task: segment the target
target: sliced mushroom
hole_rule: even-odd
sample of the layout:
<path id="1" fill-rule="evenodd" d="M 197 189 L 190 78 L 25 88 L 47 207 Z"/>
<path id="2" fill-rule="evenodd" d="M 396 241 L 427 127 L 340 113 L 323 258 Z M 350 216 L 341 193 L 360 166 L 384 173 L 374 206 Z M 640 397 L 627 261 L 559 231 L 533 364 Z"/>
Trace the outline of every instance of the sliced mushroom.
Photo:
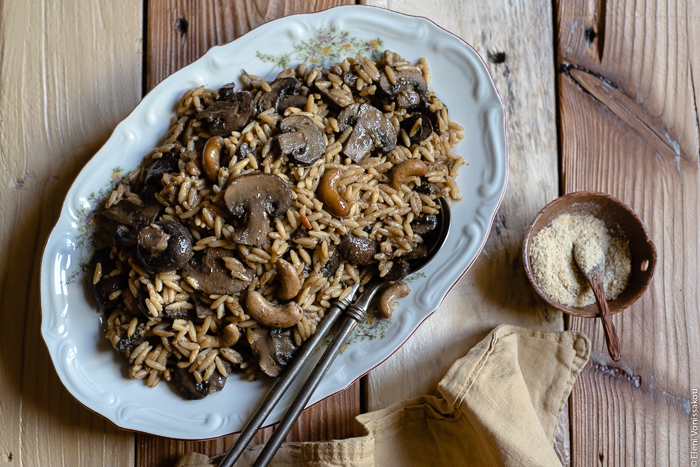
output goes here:
<path id="1" fill-rule="evenodd" d="M 229 100 L 233 96 L 235 88 L 235 83 L 231 82 L 222 86 L 218 91 L 218 96 L 217 100 L 224 101 Z"/>
<path id="2" fill-rule="evenodd" d="M 164 207 L 154 198 L 152 189 L 146 189 L 141 192 L 143 204 L 139 205 L 126 199 L 123 199 L 102 213 L 103 216 L 122 225 L 132 227 L 136 227 L 136 233 L 142 227 L 151 224 L 160 215 L 161 211 Z M 121 232 L 121 236 L 135 235 L 131 228 Z"/>
<path id="3" fill-rule="evenodd" d="M 414 234 L 423 235 L 433 230 L 437 227 L 438 223 L 438 219 L 436 215 L 429 214 L 425 214 L 418 217 L 411 223 L 411 227 L 414 233 Z"/>
<path id="4" fill-rule="evenodd" d="M 351 88 L 355 86 L 357 81 L 357 75 L 349 71 L 343 74 L 343 81 L 347 86 Z"/>
<path id="5" fill-rule="evenodd" d="M 174 319 L 181 319 L 190 320 L 194 319 L 198 317 L 194 310 L 192 309 L 179 308 L 174 310 L 170 310 L 164 307 L 163 314 L 169 318 Z"/>
<path id="6" fill-rule="evenodd" d="M 338 250 L 342 258 L 353 264 L 360 265 L 367 265 L 376 262 L 374 256 L 380 252 L 380 246 L 378 242 L 365 237 L 361 237 L 350 234 L 343 237 L 338 246 Z"/>
<path id="7" fill-rule="evenodd" d="M 387 273 L 383 278 L 388 281 L 397 281 L 401 280 L 407 276 L 410 272 L 410 267 L 409 262 L 402 258 L 394 258 L 392 261 L 392 266 Z"/>
<path id="8" fill-rule="evenodd" d="M 321 272 L 325 278 L 333 277 L 337 271 L 340 265 L 341 257 L 338 248 L 334 245 L 330 245 L 329 248 L 330 257 L 326 263 L 321 267 L 319 272 Z"/>
<path id="9" fill-rule="evenodd" d="M 294 69 L 295 68 L 287 68 L 282 71 L 276 76 L 276 81 L 277 79 L 286 78 L 296 78 L 296 73 Z"/>
<path id="10" fill-rule="evenodd" d="M 241 160 L 245 158 L 250 154 L 255 152 L 255 148 L 252 148 L 247 142 L 243 142 L 239 147 L 237 152 L 238 158 L 238 160 Z"/>
<path id="11" fill-rule="evenodd" d="M 439 123 L 438 118 L 442 110 L 439 109 L 431 111 L 431 104 L 430 100 L 426 94 L 422 94 L 419 108 L 417 109 L 421 114 L 427 118 L 432 126 L 433 130 L 439 134 L 443 134 L 439 130 Z M 447 112 L 447 107 L 443 102 L 442 105 Z"/>
<path id="12" fill-rule="evenodd" d="M 167 316 L 167 312 L 164 308 L 162 311 L 158 311 L 153 304 L 152 307 L 152 312 L 148 305 L 146 301 L 149 300 L 150 302 L 150 293 L 147 287 L 140 287 L 136 300 L 138 307 L 144 316 L 149 320 L 163 315 L 165 313 Z M 185 317 L 176 313 L 175 316 L 179 317 Z"/>
<path id="13" fill-rule="evenodd" d="M 423 183 L 419 186 L 417 186 L 413 189 L 416 191 L 430 196 L 435 195 L 439 195 L 440 189 L 437 184 L 428 182 L 429 183 Z"/>
<path id="14" fill-rule="evenodd" d="M 342 132 L 349 126 L 355 126 L 343 149 L 343 153 L 357 163 L 375 149 L 384 153 L 392 151 L 396 146 L 397 136 L 393 124 L 382 112 L 369 104 L 360 104 L 356 103 L 346 107 L 339 115 L 338 120 L 339 128 Z"/>
<path id="15" fill-rule="evenodd" d="M 389 79 L 385 71 L 380 72 L 379 87 L 385 95 L 395 98 L 398 108 L 413 108 L 421 103 L 421 96 L 427 89 L 427 83 L 422 73 L 418 70 L 410 71 L 394 72 L 394 83 Z"/>
<path id="16" fill-rule="evenodd" d="M 126 355 L 131 352 L 142 343 L 145 337 L 146 332 L 145 327 L 143 323 L 139 323 L 133 333 L 129 336 L 125 335 L 120 338 L 115 347 L 115 348 L 119 354 Z"/>
<path id="17" fill-rule="evenodd" d="M 290 96 L 286 96 L 281 99 L 278 104 L 277 111 L 279 114 L 283 114 L 288 108 L 293 107 L 303 110 L 305 107 L 308 100 L 308 96 L 298 95 L 294 95 Z"/>
<path id="18" fill-rule="evenodd" d="M 123 302 L 120 295 L 115 298 L 110 299 L 111 295 L 120 290 L 124 290 L 128 288 L 128 278 L 127 274 L 108 275 L 117 267 L 116 261 L 110 257 L 110 248 L 104 248 L 97 251 L 93 257 L 92 263 L 93 265 L 93 271 L 99 266 L 101 271 L 100 278 L 93 286 L 94 296 L 99 308 L 103 310 L 107 310 L 114 309 Z"/>
<path id="19" fill-rule="evenodd" d="M 138 238 L 138 228 L 129 227 L 125 225 L 118 225 L 114 237 L 114 244 L 121 248 L 127 248 L 136 245 Z"/>
<path id="20" fill-rule="evenodd" d="M 199 119 L 209 122 L 208 128 L 210 135 L 227 137 L 234 131 L 241 131 L 254 115 L 253 95 L 247 91 L 239 91 L 228 96 L 226 100 L 218 100 L 213 102 L 199 114 Z"/>
<path id="21" fill-rule="evenodd" d="M 283 133 L 276 136 L 275 139 L 280 149 L 281 154 L 289 156 L 302 165 L 309 165 L 313 163 L 325 154 L 326 148 L 325 140 L 322 132 L 316 124 L 308 116 L 292 115 L 280 121 L 280 128 Z"/>
<path id="22" fill-rule="evenodd" d="M 234 242 L 252 246 L 261 246 L 267 239 L 267 235 L 270 230 L 270 217 L 279 217 L 285 214 L 291 205 L 292 197 L 291 192 L 285 181 L 275 175 L 263 173 L 254 173 L 240 176 L 231 181 L 224 194 L 225 203 L 232 214 L 242 220 L 244 226 L 235 231 L 231 237 Z"/>
<path id="23" fill-rule="evenodd" d="M 241 291 L 248 287 L 254 276 L 254 270 L 246 267 L 244 275 L 247 280 L 242 280 L 231 276 L 231 272 L 226 268 L 223 258 L 232 256 L 232 251 L 221 248 L 207 248 L 202 263 L 198 262 L 195 257 L 182 269 L 182 275 L 185 279 L 192 278 L 197 285 L 197 289 L 207 294 L 216 294 L 220 295 L 225 294 L 231 295 Z M 207 315 L 201 310 L 197 310 L 197 315 Z"/>
<path id="24" fill-rule="evenodd" d="M 426 139 L 433 133 L 433 126 L 430 119 L 425 115 L 419 114 L 412 117 L 405 119 L 401 122 L 400 126 L 406 133 L 409 137 L 411 143 L 417 144 Z"/>
<path id="25" fill-rule="evenodd" d="M 217 371 L 215 371 L 206 382 L 209 384 L 208 393 L 210 395 L 223 389 L 226 383 L 227 377 L 222 375 Z M 232 365 L 224 359 L 220 359 L 222 364 L 228 375 L 232 370 Z"/>
<path id="26" fill-rule="evenodd" d="M 120 290 L 124 290 L 129 287 L 129 277 L 125 274 L 120 274 L 116 276 L 103 277 L 98 283 L 94 285 L 95 299 L 97 302 L 97 306 L 104 310 L 110 310 L 118 307 L 122 300 L 118 297 L 112 299 L 108 298 L 115 292 Z"/>
<path id="27" fill-rule="evenodd" d="M 251 347 L 253 354 L 258 361 L 260 367 L 263 372 L 272 377 L 277 377 L 288 364 L 291 360 L 296 352 L 297 348 L 293 340 L 293 328 L 287 329 L 270 329 L 263 326 L 256 328 L 249 328 L 247 332 L 247 339 Z"/>
<path id="28" fill-rule="evenodd" d="M 138 300 L 132 293 L 130 289 L 129 290 L 125 289 L 121 295 L 126 309 L 132 315 L 137 316 L 142 312 L 139 305 Z"/>
<path id="29" fill-rule="evenodd" d="M 418 259 L 425 258 L 429 252 L 429 248 L 425 243 L 417 245 L 413 250 L 406 254 L 400 257 L 406 261 L 412 261 Z"/>
<path id="30" fill-rule="evenodd" d="M 176 367 L 171 372 L 174 381 L 177 388 L 184 397 L 190 400 L 196 400 L 201 399 L 215 392 L 222 390 L 225 385 L 226 377 L 223 376 L 216 370 L 208 380 L 197 383 L 192 373 L 189 372 L 187 368 L 182 368 Z M 227 372 L 230 371 L 230 365 L 222 359 L 224 365 Z"/>
<path id="31" fill-rule="evenodd" d="M 204 319 L 208 316 L 216 315 L 216 311 L 210 308 L 210 306 L 205 303 L 195 295 L 194 300 L 195 307 L 194 311 L 197 318 Z"/>
<path id="32" fill-rule="evenodd" d="M 276 113 L 278 112 L 278 104 L 285 96 L 294 94 L 300 88 L 300 82 L 292 75 L 291 77 L 287 71 L 289 70 L 284 70 L 270 85 L 270 91 L 263 94 L 260 98 L 258 104 L 258 108 L 260 112 L 264 111 L 270 108 L 274 108 Z"/>
<path id="33" fill-rule="evenodd" d="M 180 150 L 177 148 L 172 148 L 171 150 L 164 154 L 159 158 L 154 160 L 149 167 L 145 179 L 146 185 L 158 187 L 158 188 L 162 187 L 162 176 L 167 173 L 179 172 Z"/>
<path id="34" fill-rule="evenodd" d="M 138 256 L 143 265 L 150 270 L 156 272 L 162 272 L 181 268 L 189 261 L 193 254 L 193 239 L 188 229 L 178 222 L 172 221 L 165 221 L 155 223 L 141 229 L 139 233 L 137 249 Z"/>

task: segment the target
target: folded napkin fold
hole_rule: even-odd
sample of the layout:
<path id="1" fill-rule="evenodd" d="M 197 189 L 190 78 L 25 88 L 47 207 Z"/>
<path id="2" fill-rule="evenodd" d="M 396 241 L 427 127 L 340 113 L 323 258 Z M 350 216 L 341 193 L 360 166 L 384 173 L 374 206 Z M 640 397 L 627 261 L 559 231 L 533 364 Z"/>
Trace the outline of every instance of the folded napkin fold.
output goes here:
<path id="1" fill-rule="evenodd" d="M 456 361 L 439 384 L 439 391 L 443 397 L 423 396 L 400 402 L 384 409 L 356 417 L 354 438 L 324 442 L 285 443 L 279 450 L 271 465 L 280 467 L 303 466 L 307 467 L 438 466 L 464 465 L 475 466 L 538 466 L 561 465 L 553 447 L 554 435 L 560 413 L 576 379 L 588 360 L 590 352 L 590 342 L 585 335 L 575 332 L 547 333 L 505 325 L 496 328 L 464 357 Z M 196 453 L 187 453 L 175 467 L 202 467 L 211 465 L 209 457 Z M 260 444 L 247 449 L 235 466 L 247 466 L 253 463 L 262 448 Z"/>

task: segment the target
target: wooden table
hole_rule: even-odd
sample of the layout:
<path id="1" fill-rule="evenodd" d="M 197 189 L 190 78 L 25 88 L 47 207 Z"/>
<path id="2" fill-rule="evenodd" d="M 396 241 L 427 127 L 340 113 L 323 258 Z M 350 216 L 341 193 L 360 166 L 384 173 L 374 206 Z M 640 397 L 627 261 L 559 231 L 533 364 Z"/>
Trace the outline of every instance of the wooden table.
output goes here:
<path id="1" fill-rule="evenodd" d="M 574 387 L 568 410 L 563 412 L 556 446 L 565 465 L 691 465 L 691 452 L 698 453 L 697 402 L 700 372 L 693 358 L 700 358 L 699 247 L 699 121 L 696 98 L 700 58 L 700 3 L 689 0 L 556 0 L 452 0 L 446 1 L 373 0 L 364 2 L 431 19 L 468 41 L 486 59 L 507 109 L 510 174 L 508 190 L 483 254 L 435 313 L 395 355 L 349 389 L 308 409 L 288 438 L 292 440 L 322 440 L 349 436 L 354 416 L 412 396 L 436 392 L 436 384 L 451 363 L 498 324 L 509 323 L 547 330 L 574 329 L 588 334 L 594 345 L 591 360 Z M 294 12 L 318 10 L 354 1 L 225 1 L 145 0 L 44 2 L 29 0 L 0 2 L 0 161 L 2 169 L 0 224 L 0 464 L 14 466 L 169 466 L 188 449 L 214 455 L 230 447 L 234 436 L 205 442 L 183 442 L 122 431 L 79 405 L 60 384 L 40 335 L 39 268 L 43 245 L 58 216 L 62 200 L 77 173 L 146 92 L 171 73 L 194 60 L 213 45 L 230 41 L 260 24 Z M 623 360 L 613 365 L 606 352 L 599 322 L 564 318 L 535 295 L 523 274 L 520 247 L 525 227 L 540 208 L 560 194 L 586 189 L 608 192 L 631 205 L 645 221 L 659 252 L 658 266 L 649 291 L 628 311 L 612 318 L 621 336 Z M 256 439 L 263 442 L 271 432 L 266 428 Z"/>

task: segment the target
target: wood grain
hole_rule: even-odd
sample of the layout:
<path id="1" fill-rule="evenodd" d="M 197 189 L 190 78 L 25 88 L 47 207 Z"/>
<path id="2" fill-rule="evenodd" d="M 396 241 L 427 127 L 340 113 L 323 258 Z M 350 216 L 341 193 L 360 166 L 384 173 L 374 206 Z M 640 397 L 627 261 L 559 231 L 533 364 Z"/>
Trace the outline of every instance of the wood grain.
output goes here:
<path id="1" fill-rule="evenodd" d="M 3 201 L 0 213 L 0 327 L 3 331 L 0 349 L 0 464 L 15 466 L 70 466 L 133 465 L 134 434 L 122 431 L 78 404 L 60 383 L 40 334 L 39 272 L 43 246 L 57 218 L 66 192 L 80 169 L 109 136 L 116 124 L 132 110 L 140 98 L 142 69 L 141 2 L 137 0 L 99 4 L 68 0 L 59 3 L 30 0 L 22 2 L 0 2 L 0 166 L 0 197 Z"/>
<path id="2" fill-rule="evenodd" d="M 347 0 L 291 1 L 258 1 L 254 2 L 211 0 L 194 3 L 183 0 L 148 1 L 147 24 L 147 38 L 146 81 L 148 90 L 174 72 L 203 55 L 210 47 L 232 41 L 259 25 L 280 17 L 295 13 L 318 11 L 335 6 L 355 3 Z M 360 413 L 360 394 L 359 381 L 348 389 L 318 403 L 304 412 L 287 437 L 287 441 L 317 441 L 344 438 L 352 435 L 354 417 Z M 236 439 L 235 435 L 208 441 L 192 442 L 174 440 L 139 434 L 136 443 L 136 466 L 170 466 L 186 452 L 193 451 L 213 456 L 226 452 Z M 274 429 L 269 427 L 260 430 L 250 445 L 267 442 Z"/>
<path id="3" fill-rule="evenodd" d="M 319 11 L 336 6 L 355 3 L 355 0 L 257 0 L 253 1 L 237 0 L 206 0 L 195 2 L 184 0 L 157 0 L 148 2 L 147 60 L 146 79 L 147 90 L 151 89 L 166 77 L 197 59 L 213 46 L 223 44 L 234 40 L 254 28 L 272 20 L 292 14 Z"/>
<path id="4" fill-rule="evenodd" d="M 537 211 L 558 195 L 558 180 L 553 63 L 554 59 L 551 3 L 544 1 L 503 1 L 423 2 L 415 0 L 366 1 L 366 3 L 426 17 L 470 43 L 485 58 L 506 107 L 509 160 L 509 178 L 507 191 L 484 250 L 472 268 L 452 290 L 438 311 L 424 322 L 399 351 L 369 374 L 369 410 L 384 408 L 395 402 L 423 394 L 437 394 L 437 384 L 453 362 L 464 355 L 495 326 L 506 323 L 537 329 L 554 331 L 563 329 L 563 316 L 541 300 L 528 283 L 520 257 L 524 232 Z M 568 427 L 564 426 L 559 435 L 567 437 Z M 558 446 L 567 446 L 561 439 Z"/>
<path id="5" fill-rule="evenodd" d="M 645 3 L 608 1 L 605 14 L 605 42 L 601 61 L 588 54 L 585 29 L 587 9 L 583 2 L 561 1 L 557 3 L 559 42 L 558 51 L 563 179 L 565 191 L 600 190 L 626 201 L 645 222 L 657 247 L 658 260 L 655 276 L 647 293 L 633 306 L 612 318 L 621 339 L 622 361 L 614 365 L 605 353 L 602 328 L 597 321 L 571 318 L 571 328 L 589 334 L 594 344 L 591 362 L 579 378 L 571 397 L 572 457 L 573 465 L 690 465 L 690 390 L 700 386 L 700 372 L 693 360 L 700 351 L 699 288 L 698 263 L 700 259 L 697 233 L 700 226 L 697 93 L 695 74 L 700 66 L 700 54 L 696 47 L 700 38 L 700 24 L 697 1 L 650 1 Z"/>

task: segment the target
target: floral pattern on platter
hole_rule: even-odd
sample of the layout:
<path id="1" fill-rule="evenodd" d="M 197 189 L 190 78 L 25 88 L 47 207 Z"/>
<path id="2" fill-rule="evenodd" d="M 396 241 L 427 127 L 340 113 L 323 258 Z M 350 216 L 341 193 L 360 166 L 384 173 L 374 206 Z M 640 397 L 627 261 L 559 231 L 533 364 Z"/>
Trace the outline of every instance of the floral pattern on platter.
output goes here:
<path id="1" fill-rule="evenodd" d="M 292 62 L 299 63 L 304 63 L 311 66 L 322 66 L 341 61 L 346 57 L 351 57 L 358 53 L 368 56 L 374 60 L 378 60 L 381 56 L 380 52 L 383 42 L 379 37 L 367 41 L 352 37 L 347 31 L 340 31 L 335 27 L 317 29 L 311 39 L 293 44 L 294 51 L 279 55 L 267 54 L 257 51 L 255 56 L 264 62 L 272 63 L 275 67 L 284 69 L 289 67 Z"/>
<path id="2" fill-rule="evenodd" d="M 76 226 L 79 233 L 76 237 L 76 249 L 80 251 L 79 256 L 78 268 L 74 270 L 66 277 L 66 285 L 73 283 L 81 272 L 85 274 L 89 267 L 90 259 L 89 254 L 95 245 L 95 236 L 97 229 L 95 216 L 104 209 L 102 201 L 120 184 L 124 170 L 120 167 L 116 167 L 112 169 L 110 181 L 101 189 L 97 193 L 93 192 L 85 198 L 80 198 L 80 208 L 76 211 L 77 219 Z"/>
<path id="3" fill-rule="evenodd" d="M 363 321 L 359 323 L 348 339 L 345 345 L 341 348 L 340 353 L 345 352 L 349 346 L 357 342 L 368 340 L 373 340 L 377 338 L 382 339 L 385 337 L 388 328 L 392 320 L 382 317 L 379 311 L 375 309 L 370 309 L 367 314 L 367 318 Z M 330 332 L 321 342 L 318 347 L 320 349 L 326 348 L 331 342 L 335 336 L 335 332 Z M 395 302 L 394 306 L 396 310 L 399 303 Z"/>

